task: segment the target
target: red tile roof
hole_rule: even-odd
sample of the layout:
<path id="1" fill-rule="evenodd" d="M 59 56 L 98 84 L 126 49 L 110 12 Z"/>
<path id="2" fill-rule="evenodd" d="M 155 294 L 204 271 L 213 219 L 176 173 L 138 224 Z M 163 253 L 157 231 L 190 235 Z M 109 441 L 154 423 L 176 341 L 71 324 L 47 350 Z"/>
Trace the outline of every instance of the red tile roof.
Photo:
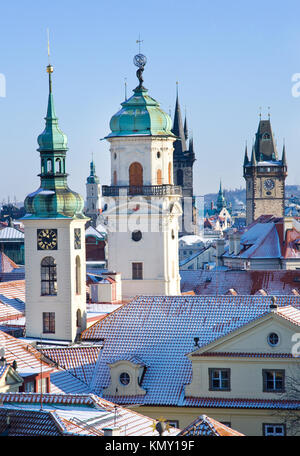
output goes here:
<path id="1" fill-rule="evenodd" d="M 300 291 L 300 270 L 280 270 L 258 271 L 260 270 L 218 271 L 192 270 L 186 271 L 180 270 L 181 282 L 181 292 L 187 292 L 192 291 L 197 295 L 209 296 L 224 295 L 228 293 L 234 294 L 229 290 L 233 290 L 237 295 L 254 295 L 258 293 L 262 294 L 264 292 L 270 295 L 287 295 L 298 294 Z"/>
<path id="2" fill-rule="evenodd" d="M 201 415 L 196 419 L 189 425 L 185 429 L 181 431 L 180 436 L 244 436 L 244 435 L 217 421 L 205 415 Z"/>

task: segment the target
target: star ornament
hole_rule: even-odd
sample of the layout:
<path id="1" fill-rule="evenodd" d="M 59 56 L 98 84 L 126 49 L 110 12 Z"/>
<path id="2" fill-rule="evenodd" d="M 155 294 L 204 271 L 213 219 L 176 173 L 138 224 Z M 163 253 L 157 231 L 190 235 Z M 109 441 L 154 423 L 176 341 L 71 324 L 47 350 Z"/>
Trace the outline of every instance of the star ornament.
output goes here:
<path id="1" fill-rule="evenodd" d="M 162 417 L 159 417 L 161 418 L 157 421 L 153 421 L 152 428 L 153 432 L 157 431 L 158 432 L 160 436 L 166 431 L 168 431 L 169 434 L 170 432 L 170 427 L 168 421 Z"/>

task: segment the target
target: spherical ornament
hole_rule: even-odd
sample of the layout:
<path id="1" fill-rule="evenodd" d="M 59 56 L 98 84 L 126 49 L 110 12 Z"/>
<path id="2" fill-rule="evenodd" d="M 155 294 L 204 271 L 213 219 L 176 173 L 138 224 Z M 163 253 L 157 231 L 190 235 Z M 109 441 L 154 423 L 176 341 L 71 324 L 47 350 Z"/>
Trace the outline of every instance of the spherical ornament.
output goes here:
<path id="1" fill-rule="evenodd" d="M 140 68 L 144 68 L 147 62 L 147 59 L 145 55 L 141 54 L 136 54 L 133 60 L 134 64 L 135 65 Z"/>

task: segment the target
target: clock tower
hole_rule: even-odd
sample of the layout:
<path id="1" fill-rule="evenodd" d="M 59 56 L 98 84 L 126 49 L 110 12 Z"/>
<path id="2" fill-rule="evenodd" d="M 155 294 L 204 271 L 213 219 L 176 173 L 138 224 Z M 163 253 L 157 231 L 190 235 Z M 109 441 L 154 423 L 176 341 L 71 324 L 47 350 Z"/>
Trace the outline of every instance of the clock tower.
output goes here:
<path id="1" fill-rule="evenodd" d="M 158 102 L 148 95 L 148 91 L 143 85 L 142 75 L 146 61 L 146 56 L 138 53 L 133 62 L 138 67 L 137 74 L 140 83 L 133 91 L 133 95 L 122 103 L 122 109 L 111 118 L 110 125 L 111 132 L 106 138 L 110 144 L 111 162 L 111 186 L 102 186 L 102 192 L 107 207 L 105 214 L 108 224 L 108 269 L 121 273 L 122 279 L 122 293 L 125 298 L 140 295 L 180 295 L 180 283 L 178 249 L 179 218 L 182 214 L 181 204 L 182 188 L 173 184 L 173 155 L 175 136 L 171 131 L 172 123 L 170 116 L 161 109 Z"/>
<path id="2" fill-rule="evenodd" d="M 255 220 L 262 215 L 273 215 L 277 217 L 284 217 L 285 201 L 285 180 L 287 176 L 287 167 L 285 145 L 283 148 L 282 158 L 279 160 L 276 146 L 273 135 L 270 119 L 266 120 L 260 120 L 255 142 L 253 146 L 251 158 L 249 159 L 246 147 L 243 170 L 246 183 L 246 222 L 248 226 Z"/>
<path id="3" fill-rule="evenodd" d="M 49 64 L 47 68 L 49 79 L 49 94 L 45 128 L 38 138 L 41 168 L 40 177 L 40 186 L 35 192 L 28 195 L 25 200 L 26 213 L 23 219 L 25 230 L 25 267 L 26 289 L 26 337 L 61 340 L 73 342 L 79 333 L 86 328 L 86 283 L 85 260 L 85 225 L 88 219 L 83 214 L 84 201 L 80 195 L 70 190 L 67 184 L 66 162 L 67 136 L 60 130 L 54 108 L 51 76 L 54 68 Z"/>

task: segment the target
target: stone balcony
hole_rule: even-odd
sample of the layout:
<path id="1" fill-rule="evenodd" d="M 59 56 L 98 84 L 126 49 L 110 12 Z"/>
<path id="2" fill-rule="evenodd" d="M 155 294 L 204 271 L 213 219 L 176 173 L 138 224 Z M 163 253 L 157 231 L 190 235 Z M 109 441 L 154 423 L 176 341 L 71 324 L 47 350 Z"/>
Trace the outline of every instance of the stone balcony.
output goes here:
<path id="1" fill-rule="evenodd" d="M 145 196 L 169 196 L 171 195 L 182 196 L 182 187 L 173 185 L 156 185 L 152 186 L 102 186 L 102 195 L 107 197 L 130 196 L 140 195 Z"/>

